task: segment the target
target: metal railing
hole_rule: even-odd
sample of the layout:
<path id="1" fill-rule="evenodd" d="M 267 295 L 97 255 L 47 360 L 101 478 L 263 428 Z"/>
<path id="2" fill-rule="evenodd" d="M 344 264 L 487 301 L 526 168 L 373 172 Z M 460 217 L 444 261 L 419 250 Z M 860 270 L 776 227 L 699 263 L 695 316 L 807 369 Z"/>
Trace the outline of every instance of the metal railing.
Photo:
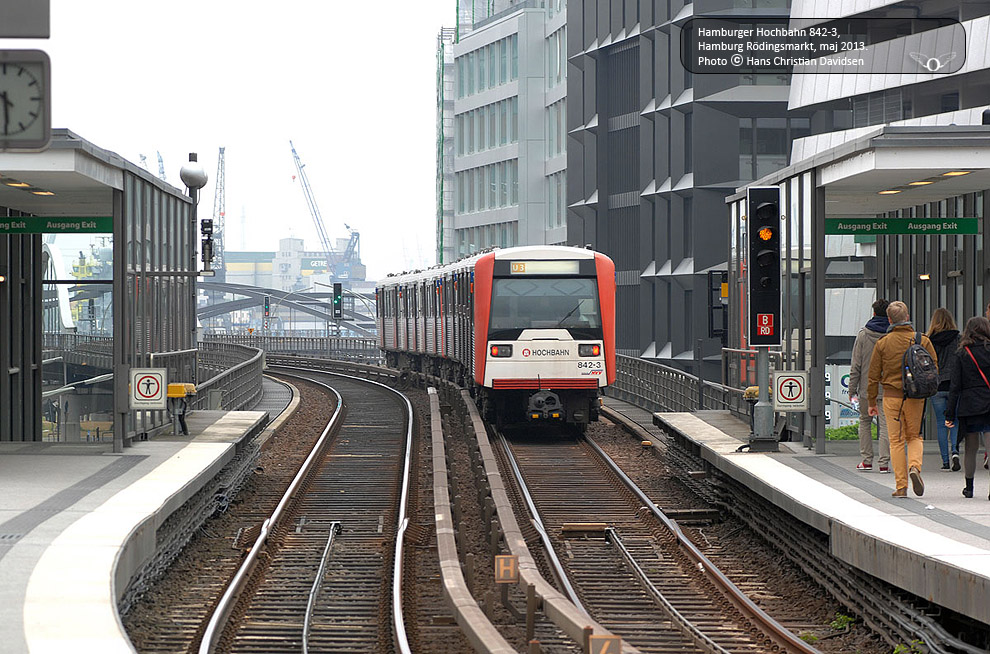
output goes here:
<path id="1" fill-rule="evenodd" d="M 305 337 L 287 336 L 239 335 L 207 335 L 202 342 L 236 344 L 263 350 L 268 353 L 305 354 L 343 360 L 377 363 L 381 360 L 381 352 L 375 339 L 355 337 L 333 337 L 319 336 Z"/>
<path id="2" fill-rule="evenodd" d="M 197 394 L 191 405 L 190 409 L 209 409 L 238 410 L 255 403 L 262 393 L 262 377 L 265 361 L 264 352 L 258 348 L 222 342 L 205 341 L 200 343 L 198 354 L 198 363 L 200 376 L 208 376 L 207 380 L 197 385 Z"/>
<path id="3" fill-rule="evenodd" d="M 108 352 L 112 351 L 113 338 L 109 336 L 98 336 L 85 334 L 69 333 L 45 332 L 43 336 L 43 346 L 45 350 L 51 350 L 72 351 L 82 349 L 91 351 Z"/>
<path id="4" fill-rule="evenodd" d="M 626 355 L 617 355 L 617 381 L 607 390 L 607 394 L 651 411 L 681 412 L 703 410 L 728 410 L 737 416 L 749 420 L 749 405 L 743 398 L 744 389 L 733 388 L 713 382 L 703 381 L 699 389 L 699 377 L 665 365 Z"/>

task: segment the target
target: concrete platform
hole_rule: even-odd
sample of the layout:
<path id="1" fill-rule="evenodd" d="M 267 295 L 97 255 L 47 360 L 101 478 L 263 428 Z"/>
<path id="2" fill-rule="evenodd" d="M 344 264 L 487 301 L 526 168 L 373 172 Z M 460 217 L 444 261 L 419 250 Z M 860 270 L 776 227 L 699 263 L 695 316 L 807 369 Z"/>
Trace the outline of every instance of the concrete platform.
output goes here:
<path id="1" fill-rule="evenodd" d="M 212 479 L 253 438 L 263 432 L 268 422 L 268 412 L 198 411 L 188 418 L 190 436 L 160 436 L 125 449 L 122 454 L 112 454 L 112 444 L 0 443 L 0 495 L 4 498 L 0 512 L 0 622 L 3 626 L 0 652 L 18 654 L 25 652 L 134 652 L 118 616 L 117 605 L 132 576 L 156 553 L 156 530 L 170 515 Z"/>
<path id="2" fill-rule="evenodd" d="M 909 490 L 909 499 L 892 498 L 894 475 L 855 470 L 860 461 L 858 441 L 829 441 L 825 455 L 818 455 L 797 443 L 780 443 L 780 453 L 752 453 L 736 451 L 748 439 L 749 425 L 725 412 L 651 413 L 612 398 L 605 398 L 606 408 L 657 437 L 662 433 L 690 449 L 717 470 L 738 481 L 803 522 L 828 535 L 833 556 L 891 584 L 988 624 L 990 619 L 990 515 L 990 474 L 978 465 L 973 499 L 963 498 L 964 473 L 943 471 L 937 441 L 926 441 L 923 468 L 925 494 L 919 498 Z"/>

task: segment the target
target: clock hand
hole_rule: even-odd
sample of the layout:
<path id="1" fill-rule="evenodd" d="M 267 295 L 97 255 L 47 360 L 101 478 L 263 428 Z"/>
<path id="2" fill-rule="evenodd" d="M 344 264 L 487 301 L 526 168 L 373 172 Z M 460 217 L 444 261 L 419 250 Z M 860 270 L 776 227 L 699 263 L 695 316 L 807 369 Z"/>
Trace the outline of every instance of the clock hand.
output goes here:
<path id="1" fill-rule="evenodd" d="M 9 114 L 10 108 L 14 104 L 8 99 L 6 90 L 0 93 L 0 98 L 2 98 L 2 102 L 4 117 L 4 124 L 3 133 L 8 135 L 9 129 Z"/>

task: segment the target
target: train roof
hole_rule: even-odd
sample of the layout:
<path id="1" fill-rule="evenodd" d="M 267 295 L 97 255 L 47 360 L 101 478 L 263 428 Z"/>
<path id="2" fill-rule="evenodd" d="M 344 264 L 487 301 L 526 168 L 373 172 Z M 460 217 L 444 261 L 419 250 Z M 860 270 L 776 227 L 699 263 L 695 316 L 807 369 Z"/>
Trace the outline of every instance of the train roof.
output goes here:
<path id="1" fill-rule="evenodd" d="M 475 263 L 484 256 L 493 255 L 496 260 L 509 260 L 521 258 L 540 260 L 548 260 L 560 258 L 575 259 L 593 259 L 598 253 L 591 249 L 568 246 L 540 245 L 527 245 L 505 248 L 497 248 L 473 254 L 450 264 L 438 265 L 425 270 L 409 272 L 392 275 L 379 282 L 379 287 L 420 282 L 433 279 L 439 276 L 449 274 L 467 269 L 473 269 Z"/>

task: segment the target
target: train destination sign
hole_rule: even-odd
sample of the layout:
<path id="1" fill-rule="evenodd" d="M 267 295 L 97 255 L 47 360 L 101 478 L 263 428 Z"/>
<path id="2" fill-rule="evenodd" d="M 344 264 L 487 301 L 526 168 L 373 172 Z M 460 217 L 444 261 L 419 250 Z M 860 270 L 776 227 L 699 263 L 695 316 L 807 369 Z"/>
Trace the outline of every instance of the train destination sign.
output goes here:
<path id="1" fill-rule="evenodd" d="M 878 234 L 953 235 L 979 234 L 979 217 L 958 217 L 954 218 L 899 218 L 895 219 L 877 218 L 825 218 L 825 235 L 874 235 Z"/>
<path id="2" fill-rule="evenodd" d="M 87 217 L 50 217 L 25 216 L 21 217 L 0 217 L 0 234 L 51 234 L 64 233 L 71 234 L 94 233 L 113 233 L 113 218 L 109 216 Z"/>

